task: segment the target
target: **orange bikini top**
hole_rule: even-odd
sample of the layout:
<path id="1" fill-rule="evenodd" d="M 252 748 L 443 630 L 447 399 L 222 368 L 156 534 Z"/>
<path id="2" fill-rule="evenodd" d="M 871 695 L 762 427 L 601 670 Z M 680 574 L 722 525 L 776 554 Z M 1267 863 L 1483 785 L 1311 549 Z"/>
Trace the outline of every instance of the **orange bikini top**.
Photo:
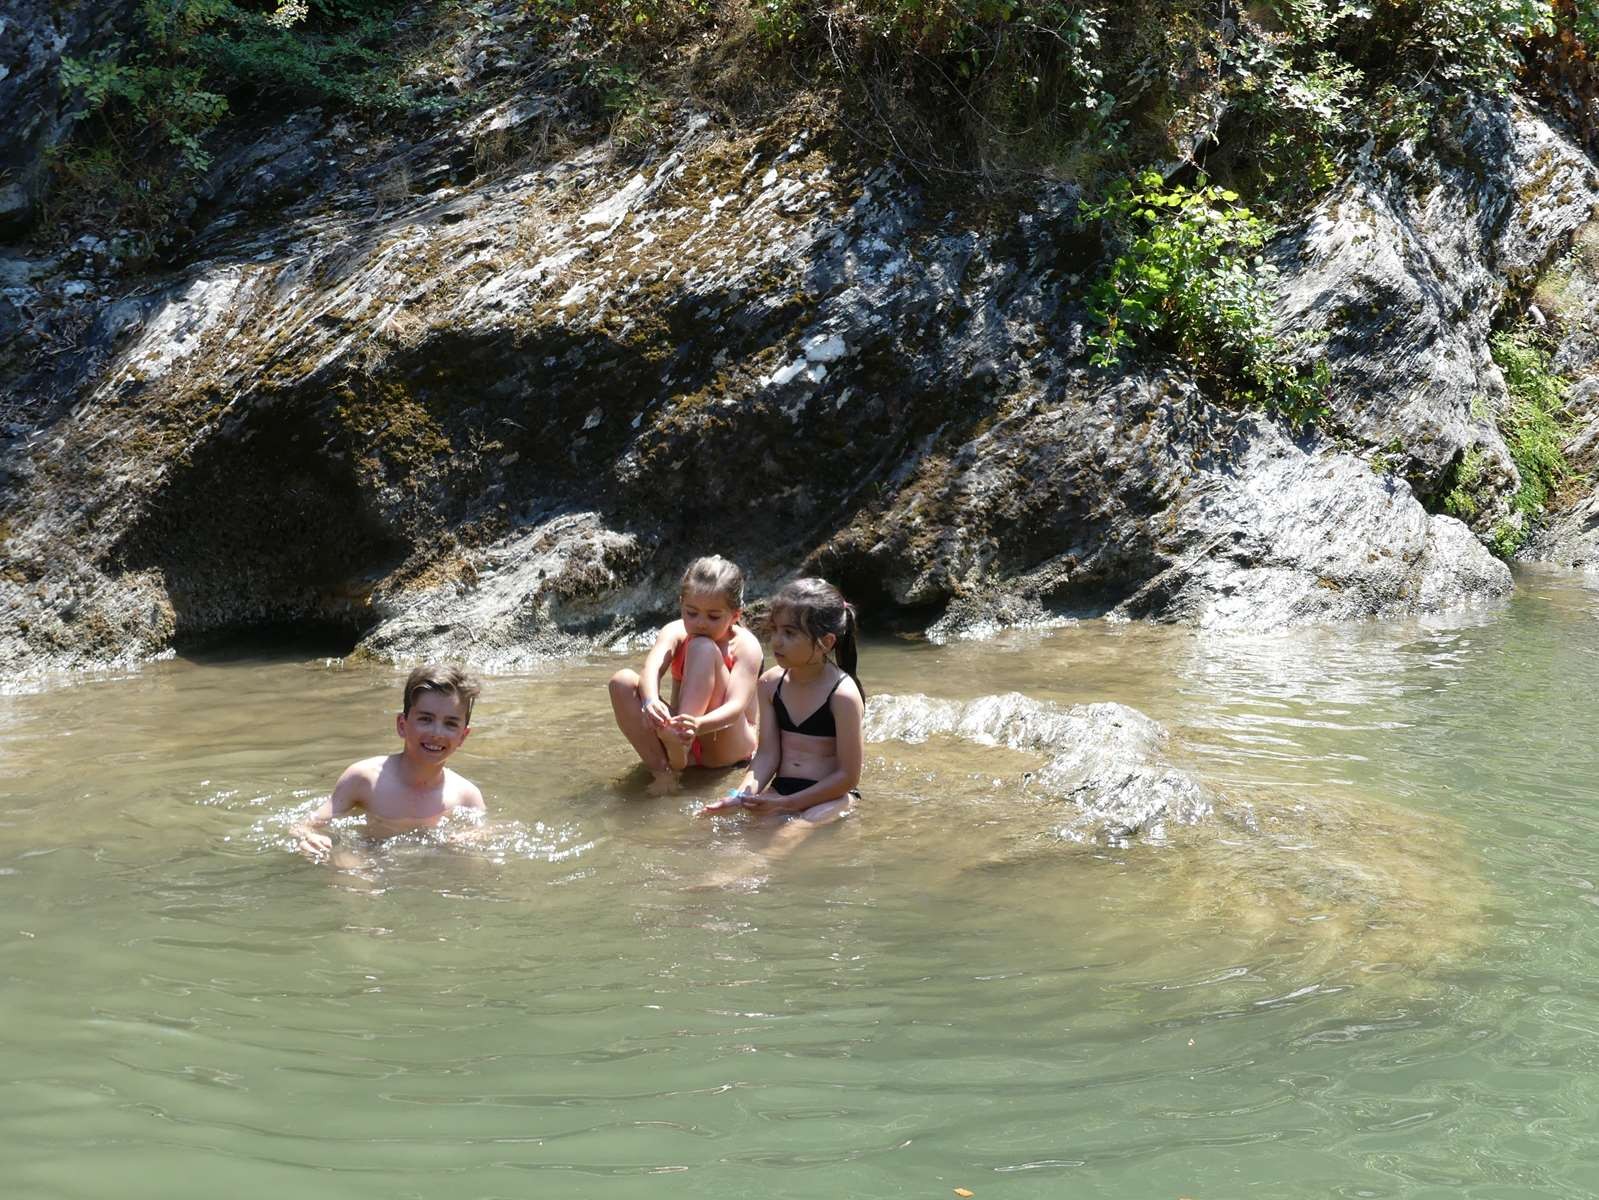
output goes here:
<path id="1" fill-rule="evenodd" d="M 687 647 L 691 639 L 686 639 L 680 643 L 675 652 L 671 664 L 671 670 L 672 678 L 676 681 L 681 682 L 683 678 Z M 724 665 L 730 670 L 733 668 L 735 660 L 729 650 L 723 650 Z"/>

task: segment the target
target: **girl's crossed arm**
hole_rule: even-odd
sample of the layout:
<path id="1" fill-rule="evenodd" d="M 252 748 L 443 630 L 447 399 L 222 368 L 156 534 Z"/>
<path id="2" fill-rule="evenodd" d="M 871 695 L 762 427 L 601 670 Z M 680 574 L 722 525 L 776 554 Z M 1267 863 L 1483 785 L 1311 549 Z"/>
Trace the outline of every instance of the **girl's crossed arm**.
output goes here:
<path id="1" fill-rule="evenodd" d="M 681 738 L 688 741 L 705 734 L 718 732 L 743 718 L 752 695 L 756 692 L 759 681 L 759 658 L 744 654 L 737 656 L 729 675 L 725 698 L 720 705 L 702 714 L 680 713 L 671 718 L 672 727 Z"/>

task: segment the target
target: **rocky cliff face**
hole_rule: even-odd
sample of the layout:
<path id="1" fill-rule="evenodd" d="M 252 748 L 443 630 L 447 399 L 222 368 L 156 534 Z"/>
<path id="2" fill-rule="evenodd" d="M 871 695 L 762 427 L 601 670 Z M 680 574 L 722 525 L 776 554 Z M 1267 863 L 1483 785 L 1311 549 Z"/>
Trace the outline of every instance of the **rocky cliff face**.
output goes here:
<path id="1" fill-rule="evenodd" d="M 1364 160 L 1349 182 L 1315 212 L 1302 232 L 1277 247 L 1285 286 L 1279 318 L 1284 330 L 1309 334 L 1326 345 L 1338 396 L 1336 424 L 1363 444 L 1388 449 L 1385 458 L 1426 498 L 1442 492 L 1467 452 L 1482 461 L 1475 525 L 1485 531 L 1508 518 L 1507 497 L 1514 491 L 1515 467 L 1493 420 L 1506 404 L 1506 387 L 1488 352 L 1488 336 L 1508 298 L 1523 294 L 1595 212 L 1599 180 L 1590 161 L 1566 135 L 1517 105 L 1481 102 L 1463 107 L 1424 158 L 1405 145 L 1378 161 Z"/>
<path id="2" fill-rule="evenodd" d="M 95 4 L 37 0 L 10 0 L 0 18 L 0 112 L 7 116 L 0 128 L 0 162 L 6 169 L 0 177 L 0 238 L 21 236 L 32 223 L 43 192 L 46 154 L 63 139 L 72 122 L 71 109 L 57 82 L 62 56 L 88 59 L 130 21 L 135 6 L 126 0 Z"/>
<path id="3" fill-rule="evenodd" d="M 68 369 L 15 363 L 10 379 L 71 404 L 48 422 L 15 423 L 0 521 L 0 656 L 13 670 L 140 659 L 187 637 L 281 621 L 339 623 L 370 653 L 408 660 L 438 653 L 501 668 L 616 635 L 661 610 L 685 558 L 714 549 L 746 563 L 758 593 L 798 568 L 829 573 L 877 620 L 892 609 L 945 636 L 1068 611 L 1251 626 L 1424 611 L 1505 593 L 1510 577 L 1461 523 L 1425 509 L 1470 447 L 1492 456 L 1491 497 L 1514 487 L 1514 470 L 1488 418 L 1502 391 L 1484 339 L 1506 296 L 1564 250 L 1594 208 L 1599 186 L 1584 154 L 1531 111 L 1487 102 L 1460 115 L 1458 160 L 1396 156 L 1364 165 L 1351 185 L 1277 245 L 1285 326 L 1323 331 L 1333 370 L 1334 429 L 1310 436 L 1216 405 L 1187 378 L 1159 371 L 1111 376 L 1087 369 L 1079 294 L 1100 250 L 1076 226 L 1072 190 L 1045 186 L 1004 213 L 936 198 L 892 167 L 832 151 L 812 112 L 747 129 L 692 115 L 643 151 L 596 144 L 499 160 L 507 141 L 559 109 L 559 97 L 528 94 L 418 141 L 375 143 L 312 114 L 231 154 L 191 257 L 160 281 L 97 284 Z M 42 309 L 60 298 L 60 278 L 13 268 L 9 302 Z"/>

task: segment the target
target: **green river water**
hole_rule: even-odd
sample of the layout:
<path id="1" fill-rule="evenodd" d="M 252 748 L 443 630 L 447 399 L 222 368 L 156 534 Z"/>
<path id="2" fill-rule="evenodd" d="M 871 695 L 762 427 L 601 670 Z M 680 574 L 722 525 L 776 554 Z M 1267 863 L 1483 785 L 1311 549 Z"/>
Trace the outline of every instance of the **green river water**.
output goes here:
<path id="1" fill-rule="evenodd" d="M 721 781 L 702 777 L 679 797 L 647 799 L 609 715 L 603 681 L 632 655 L 599 656 L 487 681 L 470 740 L 452 764 L 481 785 L 492 811 L 476 842 L 420 838 L 361 848 L 349 870 L 309 863 L 289 851 L 286 830 L 353 758 L 391 749 L 400 671 L 282 654 L 161 662 L 132 673 L 50 681 L 0 698 L 0 1187 L 6 1197 L 690 1197 L 1108 1197 L 1591 1197 L 1599 1193 L 1599 751 L 1593 696 L 1599 673 L 1599 593 L 1574 576 L 1524 574 L 1510 603 L 1427 621 L 1242 636 L 1097 621 L 955 645 L 870 641 L 860 664 L 867 691 L 967 699 L 1013 689 L 1059 705 L 1117 699 L 1166 724 L 1173 758 L 1224 797 L 1218 820 L 1130 847 L 1062 838 L 1060 806 L 1026 781 L 1036 756 L 951 739 L 870 744 L 860 811 L 780 857 L 739 820 L 695 821 L 691 812 Z"/>

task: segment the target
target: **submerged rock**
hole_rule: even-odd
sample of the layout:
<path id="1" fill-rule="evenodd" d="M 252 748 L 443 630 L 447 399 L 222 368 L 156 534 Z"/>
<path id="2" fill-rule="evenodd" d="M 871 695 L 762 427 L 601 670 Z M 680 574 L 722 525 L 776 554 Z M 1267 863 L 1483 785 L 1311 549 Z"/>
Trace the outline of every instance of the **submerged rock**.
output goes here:
<path id="1" fill-rule="evenodd" d="M 1014 692 L 962 703 L 919 695 L 874 695 L 868 702 L 865 727 L 867 740 L 919 743 L 939 734 L 963 738 L 981 745 L 1003 745 L 1014 749 L 1041 752 L 1049 757 L 1029 783 L 1039 794 L 1071 804 L 1076 810 L 1058 832 L 1077 841 L 1098 835 L 1121 841 L 1136 835 L 1157 840 L 1165 837 L 1168 823 L 1191 825 L 1208 818 L 1214 809 L 1211 797 L 1191 776 L 1168 763 L 1161 755 L 1168 735 L 1160 725 L 1132 708 L 1111 702 L 1061 708 Z"/>

